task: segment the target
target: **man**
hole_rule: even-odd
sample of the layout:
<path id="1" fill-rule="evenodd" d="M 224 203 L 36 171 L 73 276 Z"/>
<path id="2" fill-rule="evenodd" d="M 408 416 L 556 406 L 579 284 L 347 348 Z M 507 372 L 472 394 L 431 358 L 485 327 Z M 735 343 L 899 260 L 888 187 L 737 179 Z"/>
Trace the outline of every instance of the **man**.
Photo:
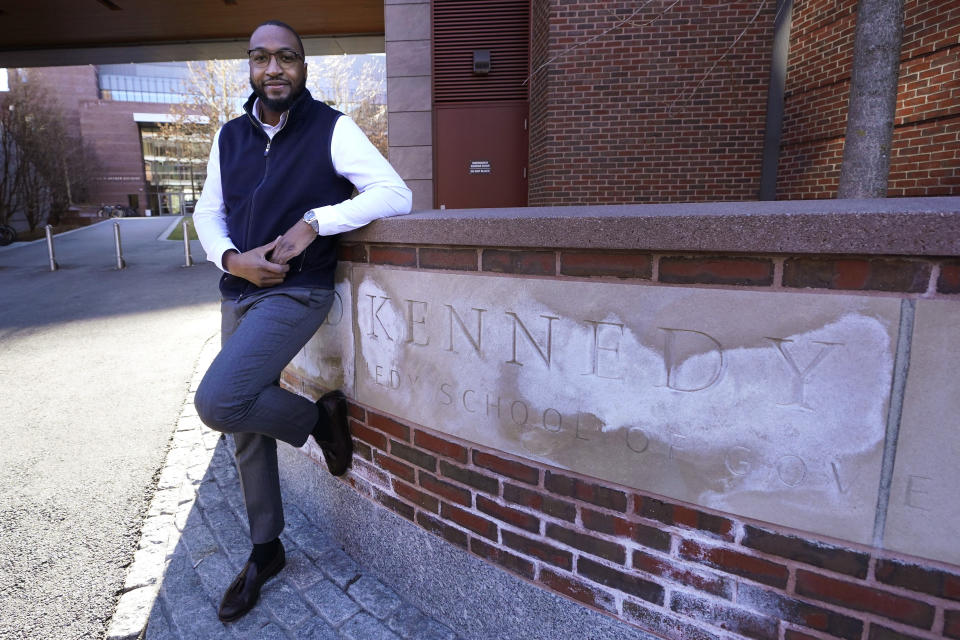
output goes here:
<path id="1" fill-rule="evenodd" d="M 250 80 L 253 92 L 244 107 L 245 114 L 223 125 L 212 144 L 206 182 L 194 214 L 195 226 L 208 257 L 224 271 L 220 281 L 222 347 L 196 392 L 196 408 L 205 425 L 234 435 L 237 463 L 253 546 L 249 560 L 225 593 L 218 613 L 223 622 L 235 620 L 254 607 L 263 583 L 282 569 L 286 560 L 279 536 L 284 526 L 277 464 L 276 439 L 300 447 L 311 434 L 322 449 L 331 474 L 343 475 L 351 462 L 352 444 L 346 420 L 346 399 L 340 390 L 328 393 L 315 403 L 277 386 L 282 370 L 322 324 L 332 303 L 336 260 L 336 235 L 364 225 L 376 218 L 410 212 L 410 191 L 352 120 L 313 98 L 305 88 L 307 68 L 301 39 L 289 25 L 270 20 L 256 28 L 249 41 Z M 355 186 L 359 194 L 350 199 Z"/>

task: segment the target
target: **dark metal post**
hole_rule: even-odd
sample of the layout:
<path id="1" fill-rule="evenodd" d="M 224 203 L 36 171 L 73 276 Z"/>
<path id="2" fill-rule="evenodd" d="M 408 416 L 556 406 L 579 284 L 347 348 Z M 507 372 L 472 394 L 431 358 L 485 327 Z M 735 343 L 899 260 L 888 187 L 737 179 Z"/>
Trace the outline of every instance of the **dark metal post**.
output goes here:
<path id="1" fill-rule="evenodd" d="M 119 222 L 114 222 L 115 249 L 116 251 L 116 269 L 121 270 L 127 267 L 123 258 L 120 233 L 120 226 Z"/>
<path id="2" fill-rule="evenodd" d="M 783 125 L 785 88 L 788 64 L 790 34 L 792 23 L 792 14 L 793 0 L 778 0 L 775 22 L 767 105 L 767 115 L 759 198 L 761 200 L 775 200 L 778 165 Z"/>
<path id="3" fill-rule="evenodd" d="M 52 225 L 47 224 L 45 227 L 47 246 L 48 250 L 50 271 L 56 271 L 59 267 L 55 259 L 53 238 L 52 231 Z"/>

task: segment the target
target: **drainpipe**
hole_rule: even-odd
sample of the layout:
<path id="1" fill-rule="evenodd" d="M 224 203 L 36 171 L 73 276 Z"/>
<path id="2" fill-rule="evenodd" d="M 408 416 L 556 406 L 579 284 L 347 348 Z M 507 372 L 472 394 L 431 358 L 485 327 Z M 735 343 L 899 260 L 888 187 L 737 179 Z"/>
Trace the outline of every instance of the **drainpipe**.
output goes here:
<path id="1" fill-rule="evenodd" d="M 761 172 L 759 200 L 775 200 L 777 176 L 784 112 L 785 85 L 788 65 L 790 32 L 792 23 L 793 0 L 778 0 L 775 22 L 768 91 L 766 127 Z"/>

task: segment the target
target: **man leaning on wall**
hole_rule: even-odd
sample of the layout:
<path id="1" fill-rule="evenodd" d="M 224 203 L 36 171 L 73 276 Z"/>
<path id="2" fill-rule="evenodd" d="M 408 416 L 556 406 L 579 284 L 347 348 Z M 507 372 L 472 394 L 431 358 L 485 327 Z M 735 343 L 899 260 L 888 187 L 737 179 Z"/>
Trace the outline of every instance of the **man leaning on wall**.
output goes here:
<path id="1" fill-rule="evenodd" d="M 279 537 L 284 527 L 276 449 L 277 439 L 299 448 L 312 435 L 322 450 L 331 474 L 342 475 L 350 465 L 353 447 L 346 419 L 346 399 L 340 390 L 325 394 L 316 403 L 278 387 L 281 371 L 314 334 L 324 320 L 333 300 L 337 235 L 362 226 L 375 219 L 410 212 L 411 193 L 402 180 L 351 119 L 312 97 L 305 87 L 307 71 L 301 39 L 290 25 L 270 20 L 258 26 L 250 36 L 248 56 L 252 94 L 244 106 L 244 114 L 225 124 L 215 137 L 210 153 L 206 182 L 194 214 L 195 227 L 209 259 L 221 268 L 221 350 L 202 380 L 196 394 L 196 407 L 203 422 L 213 429 L 234 434 L 237 464 L 253 548 L 247 563 L 225 592 L 218 613 L 223 622 L 239 619 L 256 604 L 263 583 L 282 569 L 286 558 Z"/>

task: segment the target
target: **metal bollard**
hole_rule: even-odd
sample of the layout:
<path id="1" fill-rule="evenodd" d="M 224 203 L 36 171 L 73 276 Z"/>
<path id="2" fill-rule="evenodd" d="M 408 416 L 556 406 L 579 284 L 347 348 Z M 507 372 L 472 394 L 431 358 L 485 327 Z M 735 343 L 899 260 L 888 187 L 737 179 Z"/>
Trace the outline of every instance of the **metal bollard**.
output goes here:
<path id="1" fill-rule="evenodd" d="M 124 269 L 126 265 L 122 255 L 122 251 L 120 233 L 120 227 L 119 222 L 114 222 L 114 228 L 115 244 L 117 263 L 117 269 L 120 270 Z"/>
<path id="2" fill-rule="evenodd" d="M 58 270 L 59 266 L 55 260 L 52 230 L 52 225 L 47 224 L 45 228 L 50 270 L 54 271 Z"/>
<path id="3" fill-rule="evenodd" d="M 185 258 L 185 262 L 184 267 L 189 267 L 193 265 L 193 262 L 190 250 L 190 241 L 188 231 L 188 224 L 185 220 L 182 224 L 184 244 Z"/>

